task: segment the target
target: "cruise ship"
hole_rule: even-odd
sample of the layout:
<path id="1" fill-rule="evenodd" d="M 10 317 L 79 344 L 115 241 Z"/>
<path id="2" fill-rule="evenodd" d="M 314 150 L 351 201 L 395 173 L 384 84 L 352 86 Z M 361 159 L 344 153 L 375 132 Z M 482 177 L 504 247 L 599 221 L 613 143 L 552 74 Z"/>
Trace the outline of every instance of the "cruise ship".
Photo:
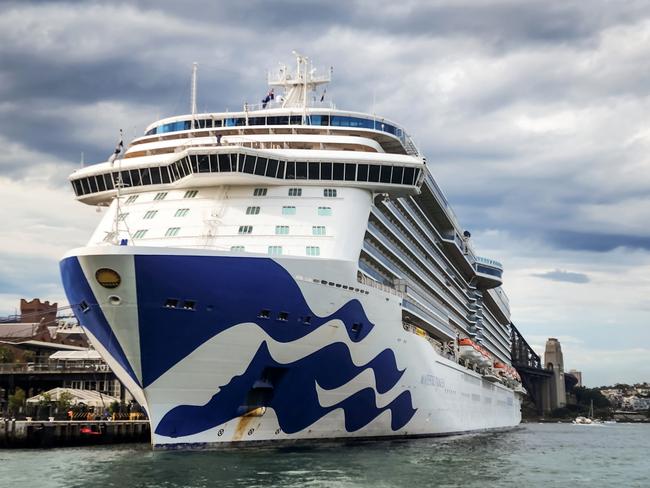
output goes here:
<path id="1" fill-rule="evenodd" d="M 78 202 L 104 208 L 103 217 L 86 245 L 70 251 L 60 262 L 63 283 L 70 304 L 94 345 L 150 417 L 153 448 L 184 448 L 314 439 L 359 439 L 446 435 L 516 426 L 520 421 L 521 381 L 510 363 L 510 308 L 502 287 L 502 264 L 478 255 L 432 175 L 432 166 L 398 123 L 373 114 L 340 110 L 326 96 L 325 85 L 331 81 L 331 70 L 317 71 L 306 57 L 296 54 L 295 68 L 284 66 L 267 78 L 271 89 L 260 104 L 245 104 L 239 112 L 196 113 L 196 69 L 194 65 L 190 114 L 157 120 L 122 150 L 122 142 L 107 161 L 77 169 L 69 178 Z"/>

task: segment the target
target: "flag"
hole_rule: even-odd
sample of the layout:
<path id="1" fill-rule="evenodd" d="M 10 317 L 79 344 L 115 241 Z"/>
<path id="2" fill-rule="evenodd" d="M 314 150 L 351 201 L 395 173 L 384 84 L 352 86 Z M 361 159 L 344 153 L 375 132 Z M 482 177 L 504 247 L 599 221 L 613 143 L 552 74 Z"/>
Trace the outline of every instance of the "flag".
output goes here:
<path id="1" fill-rule="evenodd" d="M 123 141 L 122 132 L 120 129 L 120 139 L 114 151 L 111 155 L 108 160 L 108 162 L 113 163 L 119 154 L 122 152 L 123 148 Z"/>

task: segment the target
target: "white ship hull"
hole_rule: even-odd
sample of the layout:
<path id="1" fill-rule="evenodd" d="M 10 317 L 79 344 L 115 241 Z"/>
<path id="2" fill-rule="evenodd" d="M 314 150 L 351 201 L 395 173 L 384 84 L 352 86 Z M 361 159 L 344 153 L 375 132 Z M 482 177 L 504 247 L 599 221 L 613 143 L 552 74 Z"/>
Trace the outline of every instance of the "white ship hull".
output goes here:
<path id="1" fill-rule="evenodd" d="M 403 329 L 401 296 L 356 283 L 356 262 L 286 257 L 276 258 L 184 249 L 107 246 L 74 250 L 60 264 L 68 298 L 96 348 L 149 414 L 154 447 L 197 447 L 215 444 L 255 441 L 443 435 L 516 426 L 520 421 L 520 396 L 505 386 L 482 379 L 480 375 L 438 354 L 427 340 Z M 122 278 L 116 289 L 101 287 L 94 275 L 99 268 L 115 269 Z"/>

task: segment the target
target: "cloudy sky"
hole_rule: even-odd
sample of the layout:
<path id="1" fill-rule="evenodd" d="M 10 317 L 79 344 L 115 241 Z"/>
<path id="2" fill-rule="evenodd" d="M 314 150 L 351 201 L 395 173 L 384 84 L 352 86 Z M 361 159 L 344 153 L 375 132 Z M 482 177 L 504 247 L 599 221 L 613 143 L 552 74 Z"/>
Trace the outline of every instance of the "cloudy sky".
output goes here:
<path id="1" fill-rule="evenodd" d="M 130 140 L 159 117 L 188 112 L 191 62 L 199 62 L 199 110 L 238 110 L 245 101 L 258 102 L 266 92 L 265 75 L 280 61 L 290 63 L 292 49 L 302 51 L 324 67 L 334 66 L 334 82 L 327 92 L 341 108 L 379 113 L 404 125 L 428 157 L 428 164 L 472 237 L 479 253 L 502 261 L 515 324 L 539 351 L 548 336 L 562 340 L 566 367 L 582 370 L 587 385 L 650 380 L 650 35 L 650 3 L 646 1 L 488 1 L 484 0 L 410 1 L 222 1 L 186 2 L 154 0 L 137 2 L 1 2 L 0 7 L 0 211 L 3 225 L 0 259 L 0 316 L 14 312 L 21 296 L 64 301 L 57 268 L 58 258 L 68 249 L 85 243 L 100 216 L 93 209 L 75 202 L 66 176 L 79 165 L 82 151 L 86 162 L 104 161 L 114 148 L 120 127 Z"/>

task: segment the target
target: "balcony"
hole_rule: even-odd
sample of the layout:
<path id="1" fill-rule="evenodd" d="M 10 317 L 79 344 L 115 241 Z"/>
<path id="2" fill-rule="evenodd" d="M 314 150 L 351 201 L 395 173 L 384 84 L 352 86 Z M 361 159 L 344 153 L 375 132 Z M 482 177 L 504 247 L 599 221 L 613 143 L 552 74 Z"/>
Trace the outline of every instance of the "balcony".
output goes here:
<path id="1" fill-rule="evenodd" d="M 480 289 L 486 289 L 495 288 L 502 285 L 502 281 L 503 267 L 501 263 L 495 260 L 490 259 L 478 256 L 475 257 L 474 267 L 477 278 L 477 287 Z"/>

